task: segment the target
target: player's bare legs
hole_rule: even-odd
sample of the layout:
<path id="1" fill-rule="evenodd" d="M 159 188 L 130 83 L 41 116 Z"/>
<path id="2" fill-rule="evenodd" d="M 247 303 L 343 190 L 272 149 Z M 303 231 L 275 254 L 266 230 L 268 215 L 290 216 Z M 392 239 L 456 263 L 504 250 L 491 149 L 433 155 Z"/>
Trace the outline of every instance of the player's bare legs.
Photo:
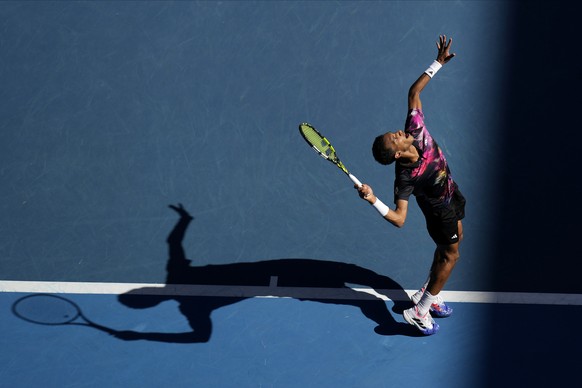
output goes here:
<path id="1" fill-rule="evenodd" d="M 407 322 L 415 325 L 425 334 L 433 334 L 438 330 L 438 326 L 432 319 L 431 315 L 428 320 L 432 321 L 432 325 L 427 325 L 423 318 L 424 311 L 430 311 L 435 317 L 446 317 L 452 315 L 453 309 L 446 305 L 440 296 L 438 295 L 444 287 L 448 279 L 460 256 L 459 251 L 459 246 L 463 236 L 462 222 L 458 220 L 458 229 L 459 239 L 457 243 L 449 245 L 440 245 L 436 248 L 427 285 L 422 287 L 420 291 L 413 295 L 412 299 L 416 306 L 414 308 L 404 311 L 404 316 Z"/>
<path id="2" fill-rule="evenodd" d="M 433 261 L 431 268 L 430 280 L 427 289 L 432 295 L 438 295 L 443 288 L 448 279 L 460 256 L 459 247 L 463 237 L 463 231 L 462 222 L 458 221 L 459 240 L 457 243 L 449 245 L 440 245 L 436 248 Z"/>

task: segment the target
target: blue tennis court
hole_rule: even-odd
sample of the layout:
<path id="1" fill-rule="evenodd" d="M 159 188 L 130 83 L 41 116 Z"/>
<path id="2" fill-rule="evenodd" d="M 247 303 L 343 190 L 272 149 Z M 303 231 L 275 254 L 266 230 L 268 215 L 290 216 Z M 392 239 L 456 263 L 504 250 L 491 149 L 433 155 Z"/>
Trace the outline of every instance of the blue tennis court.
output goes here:
<path id="1" fill-rule="evenodd" d="M 0 328 L 0 386 L 12 387 L 399 387 L 403 386 L 458 387 L 560 386 L 575 384 L 582 304 L 578 239 L 581 188 L 577 178 L 576 105 L 580 77 L 571 56 L 577 47 L 575 13 L 570 3 L 476 1 L 338 1 L 201 1 L 0 2 L 0 198 Z M 394 168 L 380 166 L 370 155 L 374 136 L 404 127 L 408 88 L 435 58 L 438 34 L 451 36 L 456 57 L 437 74 L 421 95 L 427 126 L 445 153 L 467 203 L 461 258 L 442 294 L 455 311 L 452 317 L 438 320 L 440 333 L 421 337 L 401 316 L 410 296 L 426 278 L 434 248 L 418 206 L 412 199 L 405 228 L 395 229 L 359 198 L 347 176 L 311 151 L 296 129 L 300 122 L 310 122 L 331 140 L 344 164 L 392 208 Z M 29 322 L 18 314 L 24 303 L 46 293 L 70 302 L 99 327 L 72 324 L 50 325 Z M 188 225 L 180 222 L 178 203 L 194 218 Z"/>

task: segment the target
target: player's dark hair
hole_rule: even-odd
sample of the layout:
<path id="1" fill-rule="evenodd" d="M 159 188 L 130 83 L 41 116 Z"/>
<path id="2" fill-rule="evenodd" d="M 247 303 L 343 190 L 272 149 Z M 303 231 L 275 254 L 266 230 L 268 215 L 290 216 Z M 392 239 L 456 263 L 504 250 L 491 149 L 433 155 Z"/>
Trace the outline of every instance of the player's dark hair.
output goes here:
<path id="1" fill-rule="evenodd" d="M 380 135 L 375 138 L 373 143 L 372 150 L 373 156 L 375 160 L 379 163 L 383 165 L 388 165 L 392 164 L 395 160 L 395 152 L 390 148 L 386 148 L 384 145 L 384 135 Z"/>

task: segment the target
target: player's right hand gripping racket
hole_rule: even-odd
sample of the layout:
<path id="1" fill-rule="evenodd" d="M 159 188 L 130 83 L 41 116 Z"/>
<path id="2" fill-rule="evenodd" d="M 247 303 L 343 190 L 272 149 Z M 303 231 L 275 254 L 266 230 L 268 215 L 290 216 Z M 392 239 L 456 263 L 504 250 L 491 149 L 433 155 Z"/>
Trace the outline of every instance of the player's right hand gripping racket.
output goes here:
<path id="1" fill-rule="evenodd" d="M 338 156 L 334 148 L 328 140 L 322 135 L 311 125 L 307 123 L 301 123 L 299 126 L 299 131 L 303 137 L 312 148 L 314 150 L 323 158 L 331 162 L 343 171 L 359 188 L 362 184 L 354 175 L 349 172 Z"/>

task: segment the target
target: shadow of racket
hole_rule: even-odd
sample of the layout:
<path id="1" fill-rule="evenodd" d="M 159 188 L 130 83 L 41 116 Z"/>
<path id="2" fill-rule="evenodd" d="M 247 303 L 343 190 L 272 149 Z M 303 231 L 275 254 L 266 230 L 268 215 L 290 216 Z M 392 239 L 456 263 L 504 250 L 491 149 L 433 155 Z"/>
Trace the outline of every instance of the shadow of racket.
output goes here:
<path id="1" fill-rule="evenodd" d="M 13 304 L 12 309 L 14 315 L 28 322 L 37 324 L 50 326 L 65 325 L 75 325 L 91 327 L 100 330 L 109 334 L 115 334 L 116 331 L 107 327 L 94 323 L 84 316 L 79 306 L 69 299 L 59 296 L 51 294 L 30 294 L 19 299 Z"/>

